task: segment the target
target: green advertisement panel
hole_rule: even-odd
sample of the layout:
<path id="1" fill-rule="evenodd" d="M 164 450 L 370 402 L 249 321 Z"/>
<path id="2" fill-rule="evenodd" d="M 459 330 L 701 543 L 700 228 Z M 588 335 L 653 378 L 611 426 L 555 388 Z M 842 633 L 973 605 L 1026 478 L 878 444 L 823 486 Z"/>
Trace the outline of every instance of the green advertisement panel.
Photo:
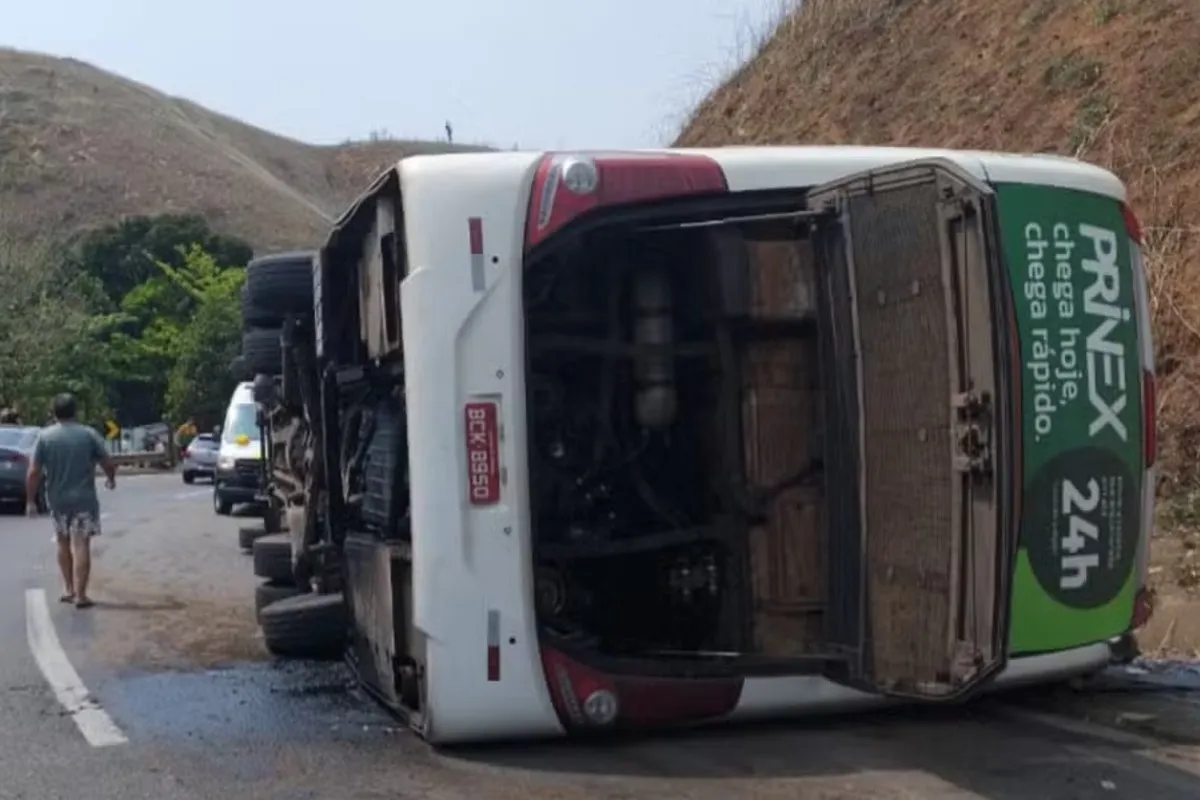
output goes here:
<path id="1" fill-rule="evenodd" d="M 1059 650 L 1104 640 L 1128 629 L 1135 590 L 1143 464 L 1141 376 L 1129 238 L 1118 201 L 1102 196 L 1051 187 L 1004 184 L 997 187 L 1002 243 L 1015 302 L 1021 356 L 1022 500 L 1019 549 L 1014 580 L 1010 646 L 1012 655 Z"/>

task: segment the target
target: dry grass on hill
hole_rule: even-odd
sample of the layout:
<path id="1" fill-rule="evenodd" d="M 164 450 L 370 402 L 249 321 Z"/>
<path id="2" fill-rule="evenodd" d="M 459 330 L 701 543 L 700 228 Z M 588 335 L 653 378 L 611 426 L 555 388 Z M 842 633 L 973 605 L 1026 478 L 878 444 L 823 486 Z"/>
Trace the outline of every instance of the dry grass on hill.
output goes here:
<path id="1" fill-rule="evenodd" d="M 60 237 L 128 215 L 185 212 L 203 213 L 218 230 L 243 236 L 261 251 L 291 249 L 319 242 L 328 225 L 381 170 L 405 155 L 479 148 L 418 141 L 381 141 L 319 147 L 282 137 L 81 62 L 0 48 L 0 191 L 5 192 L 8 215 L 0 223 L 10 233 L 50 232 Z"/>

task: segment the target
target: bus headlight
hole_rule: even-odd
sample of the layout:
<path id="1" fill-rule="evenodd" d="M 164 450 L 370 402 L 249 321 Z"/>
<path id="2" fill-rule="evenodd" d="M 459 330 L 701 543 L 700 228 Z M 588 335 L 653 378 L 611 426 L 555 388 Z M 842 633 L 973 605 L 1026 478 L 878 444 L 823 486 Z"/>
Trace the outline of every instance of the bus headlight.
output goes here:
<path id="1" fill-rule="evenodd" d="M 599 726 L 606 726 L 612 724 L 616 719 L 618 711 L 618 702 L 616 696 L 611 692 L 602 689 L 591 692 L 585 700 L 583 706 L 584 713 L 590 723 Z"/>
<path id="2" fill-rule="evenodd" d="M 571 156 L 561 163 L 561 180 L 564 186 L 575 195 L 584 196 L 592 194 L 597 190 L 599 183 L 598 167 L 591 159 Z"/>

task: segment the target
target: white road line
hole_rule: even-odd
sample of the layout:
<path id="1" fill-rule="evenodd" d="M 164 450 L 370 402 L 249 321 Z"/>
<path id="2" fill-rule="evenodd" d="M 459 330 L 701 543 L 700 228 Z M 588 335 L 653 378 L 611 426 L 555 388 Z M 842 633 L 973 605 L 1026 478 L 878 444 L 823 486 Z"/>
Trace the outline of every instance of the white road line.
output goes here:
<path id="1" fill-rule="evenodd" d="M 51 687 L 57 699 L 73 720 L 88 743 L 96 748 L 128 743 L 128 739 L 111 718 L 91 696 L 63 649 L 51 618 L 45 591 L 41 589 L 27 589 L 25 595 L 27 636 L 30 649 L 43 675 Z"/>
<path id="2" fill-rule="evenodd" d="M 174 499 L 180 500 L 210 495 L 213 491 L 210 489 L 201 489 L 199 490 L 195 490 L 178 493 L 174 495 Z"/>

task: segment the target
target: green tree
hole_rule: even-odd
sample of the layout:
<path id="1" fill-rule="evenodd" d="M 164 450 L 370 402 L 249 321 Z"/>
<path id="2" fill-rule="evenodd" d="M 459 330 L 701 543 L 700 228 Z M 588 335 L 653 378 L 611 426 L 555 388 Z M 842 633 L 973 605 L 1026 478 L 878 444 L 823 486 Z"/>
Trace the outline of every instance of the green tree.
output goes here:
<path id="1" fill-rule="evenodd" d="M 29 423 L 42 423 L 54 393 L 71 390 L 80 400 L 82 418 L 97 425 L 112 414 L 126 427 L 160 420 L 168 407 L 177 416 L 219 414 L 233 383 L 225 368 L 237 350 L 240 331 L 238 294 L 252 250 L 242 240 L 213 233 L 201 217 L 184 215 L 133 218 L 89 233 L 69 247 L 52 240 L 28 241 L 0 234 L 0 405 L 16 405 Z M 0 193 L 0 218 L 7 219 L 10 211 Z"/>
<path id="2" fill-rule="evenodd" d="M 182 334 L 179 347 L 179 355 L 169 375 L 166 396 L 166 405 L 169 417 L 173 420 L 195 419 L 201 430 L 208 429 L 220 422 L 236 381 L 228 367 L 230 361 L 238 354 L 240 343 L 240 313 L 237 305 L 213 299 L 204 301 L 198 306 L 195 317 Z"/>
<path id="3" fill-rule="evenodd" d="M 73 246 L 71 264 L 78 273 L 91 277 L 95 295 L 106 312 L 113 314 L 105 328 L 111 331 L 108 340 L 112 368 L 106 390 L 108 402 L 123 425 L 130 426 L 160 420 L 165 412 L 165 392 L 178 347 L 177 338 L 197 310 L 198 299 L 170 275 L 186 272 L 186 258 L 194 245 L 212 256 L 216 263 L 232 268 L 243 268 L 253 255 L 251 247 L 240 238 L 214 233 L 204 218 L 196 215 L 167 214 L 135 217 L 85 233 Z"/>
<path id="4" fill-rule="evenodd" d="M 132 217 L 84 234 L 76 245 L 73 260 L 79 270 L 98 279 L 105 293 L 114 306 L 138 286 L 160 276 L 159 263 L 165 263 L 176 269 L 183 268 L 181 253 L 196 244 L 222 264 L 242 267 L 253 257 L 253 251 L 249 244 L 237 237 L 215 233 L 202 216 L 188 214 L 163 214 L 165 215 Z"/>
<path id="5" fill-rule="evenodd" d="M 50 241 L 23 241 L 0 233 L 0 343 L 0 404 L 17 406 L 28 424 L 43 423 L 53 394 L 71 390 L 79 398 L 81 417 L 89 421 L 99 421 L 107 412 L 105 384 L 113 375 L 102 338 L 114 321 L 109 317 L 92 315 L 92 302 L 97 286 L 86 276 L 70 272 L 64 252 Z"/>
<path id="6" fill-rule="evenodd" d="M 241 333 L 240 294 L 245 272 L 240 268 L 221 265 L 215 257 L 196 245 L 184 253 L 183 267 L 176 268 L 164 262 L 158 264 L 172 284 L 188 295 L 194 302 L 194 311 L 189 321 L 174 333 L 172 340 L 174 362 L 167 380 L 166 407 L 171 420 L 181 420 L 192 416 L 203 429 L 219 422 L 236 381 L 229 371 L 228 364 L 239 352 Z"/>

